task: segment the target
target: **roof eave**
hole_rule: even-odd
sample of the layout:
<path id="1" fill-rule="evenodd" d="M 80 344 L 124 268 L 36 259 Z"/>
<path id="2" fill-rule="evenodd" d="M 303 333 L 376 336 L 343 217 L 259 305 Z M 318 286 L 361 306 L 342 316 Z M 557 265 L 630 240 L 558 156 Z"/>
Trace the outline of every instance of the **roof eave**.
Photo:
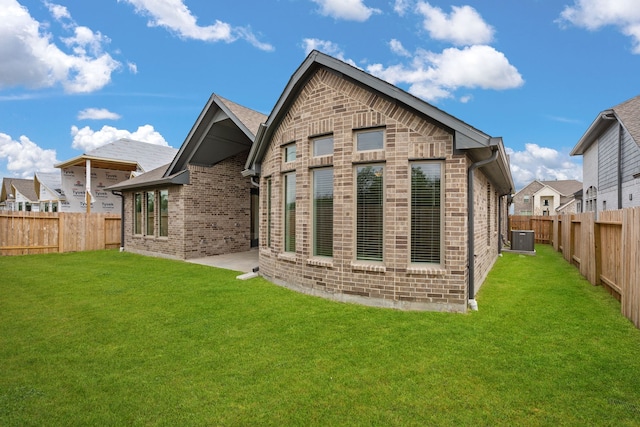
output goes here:
<path id="1" fill-rule="evenodd" d="M 126 166 L 131 166 L 136 168 L 140 167 L 137 161 L 130 161 L 115 159 L 94 156 L 82 155 L 69 160 L 55 164 L 54 165 L 55 168 L 60 168 L 60 169 L 73 166 L 84 166 L 86 160 L 97 161 L 108 163 L 116 164 Z"/>
<path id="2" fill-rule="evenodd" d="M 605 110 L 598 114 L 587 130 L 582 136 L 578 142 L 570 152 L 570 156 L 583 155 L 588 149 L 597 139 L 604 129 L 608 128 L 608 124 L 614 117 L 617 121 L 618 118 L 614 111 L 610 109 L 611 110 Z M 614 116 L 606 119 L 605 116 L 609 116 L 612 115 Z"/>
<path id="3" fill-rule="evenodd" d="M 166 185 L 184 185 L 189 183 L 189 174 L 187 168 L 173 175 L 155 180 L 138 183 L 129 183 L 129 179 L 120 183 L 107 187 L 108 190 L 120 191 L 125 190 L 141 189 Z"/>

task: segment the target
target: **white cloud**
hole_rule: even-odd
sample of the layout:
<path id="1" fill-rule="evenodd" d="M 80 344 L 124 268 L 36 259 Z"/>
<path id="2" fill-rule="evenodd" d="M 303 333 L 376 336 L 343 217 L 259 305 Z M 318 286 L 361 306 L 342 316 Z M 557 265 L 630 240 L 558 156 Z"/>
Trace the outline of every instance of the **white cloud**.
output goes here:
<path id="1" fill-rule="evenodd" d="M 0 133 L 0 161 L 7 161 L 7 170 L 23 178 L 31 178 L 36 171 L 51 172 L 56 169 L 52 166 L 57 163 L 56 156 L 56 150 L 44 149 L 40 147 L 25 136 L 20 136 L 18 141 L 13 140 L 8 134 Z"/>
<path id="2" fill-rule="evenodd" d="M 400 41 L 396 39 L 392 39 L 389 43 L 389 45 L 393 53 L 394 53 L 401 56 L 410 57 L 411 53 L 406 49 L 404 47 Z"/>
<path id="3" fill-rule="evenodd" d="M 449 48 L 440 53 L 418 50 L 410 64 L 406 65 L 402 64 L 385 67 L 380 64 L 372 64 L 366 68 L 369 72 L 393 84 L 405 83 L 410 85 L 409 92 L 415 95 L 430 101 L 451 97 L 453 92 L 459 88 L 476 88 L 500 90 L 520 87 L 525 81 L 514 66 L 510 64 L 504 54 L 489 46 L 481 45 L 476 45 L 463 48 Z"/>
<path id="4" fill-rule="evenodd" d="M 305 51 L 305 55 L 307 55 L 313 50 L 317 50 L 341 60 L 351 65 L 356 66 L 355 62 L 353 60 L 345 58 L 345 55 L 341 48 L 337 44 L 330 41 L 317 39 L 313 38 L 304 38 L 303 41 L 303 47 Z"/>
<path id="5" fill-rule="evenodd" d="M 127 62 L 127 66 L 129 70 L 132 74 L 137 74 L 138 72 L 137 66 L 135 63 L 131 62 Z"/>
<path id="6" fill-rule="evenodd" d="M 487 24 L 476 10 L 470 6 L 452 6 L 452 12 L 448 15 L 439 8 L 432 6 L 426 2 L 419 2 L 416 7 L 416 11 L 424 17 L 423 26 L 429 33 L 432 38 L 452 43 L 456 45 L 466 45 L 485 44 L 490 43 L 493 39 L 494 31 L 493 27 Z"/>
<path id="7" fill-rule="evenodd" d="M 64 6 L 51 3 L 52 2 L 45 1 L 45 6 L 47 7 L 54 18 L 59 21 L 66 19 L 71 20 L 71 16 L 66 7 Z"/>
<path id="8" fill-rule="evenodd" d="M 139 127 L 133 132 L 104 125 L 99 131 L 94 131 L 88 126 L 81 128 L 74 126 L 71 127 L 71 134 L 73 138 L 72 148 L 78 149 L 84 152 L 92 150 L 101 146 L 119 139 L 125 138 L 164 146 L 168 146 L 167 142 L 161 134 L 154 129 L 152 125 L 147 124 Z"/>
<path id="9" fill-rule="evenodd" d="M 569 179 L 582 180 L 582 165 L 566 153 L 562 153 L 552 148 L 542 147 L 534 143 L 526 143 L 524 151 L 515 151 L 506 147 L 506 151 L 510 158 L 512 176 L 517 190 L 521 189 L 535 179 L 542 180 L 565 180 Z"/>
<path id="10" fill-rule="evenodd" d="M 184 3 L 183 0 L 118 0 L 128 2 L 135 7 L 137 13 L 150 17 L 148 26 L 162 27 L 174 32 L 183 38 L 212 42 L 222 42 L 231 43 L 240 38 L 245 40 L 259 49 L 267 51 L 275 50 L 270 44 L 260 42 L 250 29 L 245 27 L 233 27 L 228 23 L 217 20 L 211 25 L 201 26 L 197 24 L 197 18 Z"/>
<path id="11" fill-rule="evenodd" d="M 106 109 L 88 108 L 83 110 L 78 113 L 78 120 L 117 120 L 122 117 L 118 114 L 110 111 Z"/>
<path id="12" fill-rule="evenodd" d="M 338 19 L 350 20 L 354 21 L 363 22 L 369 19 L 374 14 L 380 14 L 382 10 L 368 7 L 364 4 L 363 0 L 311 0 L 320 6 L 320 13 L 325 16 L 329 16 Z"/>
<path id="13" fill-rule="evenodd" d="M 620 32 L 625 35 L 631 37 L 633 44 L 632 52 L 636 54 L 640 54 L 640 6 L 637 0 L 575 0 L 573 6 L 567 6 L 562 12 L 558 21 L 562 25 L 569 23 L 589 30 L 594 31 L 606 26 L 612 26 L 617 27 Z"/>
<path id="14" fill-rule="evenodd" d="M 63 39 L 63 43 L 70 52 L 65 52 L 53 42 L 50 34 L 43 31 L 43 26 L 31 17 L 27 9 L 14 0 L 0 0 L 0 59 L 0 88 L 18 86 L 33 88 L 51 87 L 61 83 L 66 92 L 77 93 L 92 92 L 101 89 L 111 81 L 111 74 L 120 67 L 120 63 L 103 51 L 103 46 L 109 42 L 108 38 L 85 27 L 78 26 L 72 21 L 66 8 L 49 3 L 47 5 L 55 19 L 65 21 L 64 29 L 74 32 L 72 36 Z"/>
<path id="15" fill-rule="evenodd" d="M 404 15 L 409 8 L 410 6 L 410 0 L 395 0 L 393 8 L 396 13 L 401 16 L 405 16 Z"/>

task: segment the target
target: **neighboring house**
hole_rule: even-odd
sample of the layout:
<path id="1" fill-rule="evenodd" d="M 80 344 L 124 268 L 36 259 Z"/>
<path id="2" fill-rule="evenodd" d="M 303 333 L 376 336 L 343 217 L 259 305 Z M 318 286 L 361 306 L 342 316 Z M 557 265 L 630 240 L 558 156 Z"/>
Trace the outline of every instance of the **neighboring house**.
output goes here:
<path id="1" fill-rule="evenodd" d="M 49 173 L 41 172 L 36 172 L 34 178 L 34 186 L 35 192 L 38 198 L 39 208 L 40 212 L 58 212 L 60 202 L 64 199 L 62 192 L 62 181 L 60 172 L 53 172 Z"/>
<path id="2" fill-rule="evenodd" d="M 600 112 L 573 149 L 570 155 L 583 155 L 583 210 L 597 212 L 605 210 L 613 210 L 636 206 L 640 206 L 640 95 L 609 109 Z"/>
<path id="3" fill-rule="evenodd" d="M 53 165 L 61 170 L 60 203 L 59 212 L 80 212 L 121 213 L 121 198 L 106 190 L 108 186 L 117 184 L 137 174 L 152 170 L 171 161 L 177 152 L 175 148 L 142 142 L 123 138 L 102 146 L 69 160 Z"/>
<path id="4" fill-rule="evenodd" d="M 404 309 L 462 311 L 475 306 L 475 294 L 499 255 L 508 198 L 514 188 L 507 157 L 501 138 L 494 138 L 406 92 L 359 69 L 314 50 L 293 74 L 265 124 L 258 132 L 243 175 L 259 178 L 261 192 L 259 262 L 260 274 L 275 283 L 303 292 L 343 301 Z"/>
<path id="5" fill-rule="evenodd" d="M 128 251 L 144 254 L 180 259 L 188 259 L 220 254 L 246 251 L 257 244 L 258 204 L 258 189 L 249 178 L 244 178 L 241 174 L 256 133 L 261 123 L 267 119 L 265 115 L 239 105 L 214 94 L 208 101 L 175 157 L 169 163 L 152 171 L 110 187 L 109 190 L 121 192 L 124 198 L 124 247 Z"/>
<path id="6" fill-rule="evenodd" d="M 560 180 L 548 181 L 534 180 L 516 193 L 513 197 L 514 215 L 536 215 L 549 216 L 561 214 L 577 213 L 581 212 L 580 206 L 580 202 L 576 197 L 576 192 L 582 191 L 582 182 L 574 180 Z"/>
<path id="7" fill-rule="evenodd" d="M 0 206 L 1 210 L 16 211 L 38 211 L 39 209 L 38 198 L 34 189 L 34 181 L 31 179 L 3 178 L 2 187 L 0 197 Z"/>

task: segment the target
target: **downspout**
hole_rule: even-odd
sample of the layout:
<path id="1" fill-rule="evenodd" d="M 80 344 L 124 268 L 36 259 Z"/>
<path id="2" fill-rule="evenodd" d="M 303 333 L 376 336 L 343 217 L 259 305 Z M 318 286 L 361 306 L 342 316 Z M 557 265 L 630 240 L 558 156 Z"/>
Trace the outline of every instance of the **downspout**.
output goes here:
<path id="1" fill-rule="evenodd" d="M 112 190 L 112 194 L 113 194 L 120 197 L 121 199 L 121 241 L 120 252 L 124 252 L 125 230 L 125 225 L 124 227 L 125 219 L 125 209 L 124 196 L 122 192 L 114 190 Z"/>
<path id="2" fill-rule="evenodd" d="M 622 209 L 622 157 L 623 135 L 623 127 L 621 123 L 619 123 L 618 128 L 618 144 L 617 175 L 617 209 Z"/>
<path id="3" fill-rule="evenodd" d="M 480 167 L 493 162 L 498 158 L 499 151 L 497 147 L 493 147 L 492 155 L 487 159 L 474 163 L 468 168 L 468 255 L 468 269 L 469 273 L 468 284 L 468 305 L 473 310 L 477 310 L 478 308 L 476 300 L 474 299 L 475 293 L 475 244 L 474 209 L 474 171 Z"/>
<path id="4" fill-rule="evenodd" d="M 504 235 L 503 237 L 502 231 L 508 232 L 508 225 L 506 230 L 502 230 L 502 214 L 503 210 L 504 200 L 503 200 L 505 196 L 509 196 L 512 194 L 510 190 L 508 193 L 500 194 L 498 196 L 498 253 L 501 254 L 503 247 L 503 241 Z M 509 201 L 507 197 L 507 209 L 509 209 Z M 508 219 L 508 213 L 507 216 Z"/>

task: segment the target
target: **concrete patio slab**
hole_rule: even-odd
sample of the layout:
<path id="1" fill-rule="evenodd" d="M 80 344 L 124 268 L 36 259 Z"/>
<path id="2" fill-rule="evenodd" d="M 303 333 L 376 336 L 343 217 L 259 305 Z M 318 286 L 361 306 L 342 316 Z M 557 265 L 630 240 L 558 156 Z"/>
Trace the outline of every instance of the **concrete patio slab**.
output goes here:
<path id="1" fill-rule="evenodd" d="M 252 249 L 252 250 L 244 252 L 211 256 L 186 260 L 187 262 L 236 271 L 244 273 L 248 273 L 253 272 L 253 269 L 258 267 L 258 249 Z"/>

